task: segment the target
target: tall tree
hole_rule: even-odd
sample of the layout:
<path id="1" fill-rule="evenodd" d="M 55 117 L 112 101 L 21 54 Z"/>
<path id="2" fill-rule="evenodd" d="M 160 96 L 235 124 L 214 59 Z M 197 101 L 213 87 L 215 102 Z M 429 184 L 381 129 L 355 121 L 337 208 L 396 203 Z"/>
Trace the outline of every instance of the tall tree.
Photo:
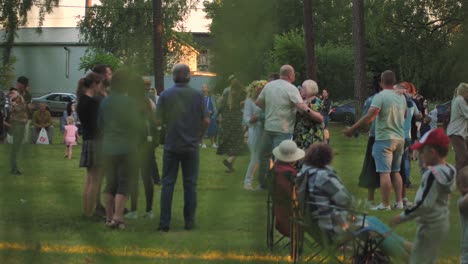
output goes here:
<path id="1" fill-rule="evenodd" d="M 4 47 L 2 57 L 2 65 L 7 65 L 10 61 L 11 52 L 14 42 L 15 35 L 19 27 L 24 26 L 27 22 L 27 16 L 29 11 L 36 5 L 39 9 L 39 22 L 38 27 L 42 26 L 46 14 L 51 13 L 54 7 L 58 6 L 60 0 L 2 0 L 0 3 L 0 28 L 4 29 L 5 33 L 4 40 Z"/>
<path id="2" fill-rule="evenodd" d="M 88 42 L 91 48 L 103 52 L 107 52 L 111 53 L 122 60 L 125 65 L 130 65 L 144 74 L 153 74 L 153 33 L 154 29 L 153 16 L 153 0 L 101 0 L 101 5 L 95 5 L 89 9 L 88 15 L 82 18 L 79 23 L 80 33 L 83 40 Z M 183 46 L 192 44 L 191 35 L 187 33 L 184 33 L 185 29 L 181 23 L 186 19 L 192 8 L 194 8 L 198 0 L 162 0 L 162 7 L 161 11 L 163 24 L 163 51 L 166 59 L 171 58 L 177 58 L 184 55 Z M 166 60 L 161 64 L 166 65 Z"/>
<path id="3" fill-rule="evenodd" d="M 306 77 L 313 80 L 317 81 L 317 66 L 315 52 L 315 44 L 314 23 L 313 4 L 314 0 L 303 0 L 303 11 L 305 39 L 306 54 L 305 59 L 306 57 Z"/>
<path id="4" fill-rule="evenodd" d="M 364 18 L 364 0 L 353 0 L 353 21 L 352 25 L 354 54 L 354 97 L 359 101 L 356 111 L 357 116 L 361 115 L 362 106 L 364 102 L 367 95 L 367 82 L 366 59 L 365 33 Z"/>
<path id="5" fill-rule="evenodd" d="M 156 86 L 159 92 L 164 90 L 164 63 L 163 65 L 164 60 L 163 41 L 163 32 L 162 9 L 162 0 L 153 0 L 153 51 L 154 52 L 153 59 L 153 75 L 155 79 L 155 88 Z"/>

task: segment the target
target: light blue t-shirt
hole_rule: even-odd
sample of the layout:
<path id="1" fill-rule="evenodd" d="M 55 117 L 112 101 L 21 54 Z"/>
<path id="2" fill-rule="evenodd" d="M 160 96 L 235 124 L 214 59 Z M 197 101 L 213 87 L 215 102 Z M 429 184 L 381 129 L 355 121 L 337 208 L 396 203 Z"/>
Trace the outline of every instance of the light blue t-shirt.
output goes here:
<path id="1" fill-rule="evenodd" d="M 405 131 L 405 139 L 410 139 L 411 137 L 411 124 L 412 118 L 420 113 L 415 103 L 411 98 L 412 107 L 408 108 L 407 116 L 405 119 L 404 127 Z"/>
<path id="2" fill-rule="evenodd" d="M 398 94 L 395 90 L 391 89 L 385 89 L 379 93 L 375 95 L 370 106 L 380 109 L 380 111 L 375 121 L 376 134 L 375 136 L 376 140 L 382 140 L 399 139 L 404 140 L 405 136 L 404 121 L 405 123 L 405 115 L 407 108 L 406 101 L 404 95 Z"/>

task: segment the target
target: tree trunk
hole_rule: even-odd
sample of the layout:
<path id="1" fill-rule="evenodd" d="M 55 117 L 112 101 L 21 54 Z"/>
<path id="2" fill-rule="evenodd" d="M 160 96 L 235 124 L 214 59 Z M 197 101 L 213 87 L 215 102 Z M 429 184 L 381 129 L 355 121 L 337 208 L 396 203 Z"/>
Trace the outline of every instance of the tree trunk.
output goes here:
<path id="1" fill-rule="evenodd" d="M 315 54 L 314 24 L 313 7 L 313 0 L 304 0 L 303 5 L 304 27 L 305 36 L 306 58 L 306 78 L 311 79 L 317 81 L 317 70 Z"/>
<path id="2" fill-rule="evenodd" d="M 163 43 L 163 32 L 162 11 L 161 13 L 162 7 L 162 0 L 153 0 L 153 23 L 154 27 L 153 36 L 153 48 L 154 54 L 153 69 L 155 81 L 155 87 L 160 94 L 164 89 L 164 66 Z"/>
<path id="3" fill-rule="evenodd" d="M 354 61 L 354 92 L 355 98 L 358 102 L 356 109 L 356 120 L 361 116 L 362 108 L 364 102 L 367 96 L 367 87 L 366 64 L 366 52 L 365 37 L 364 14 L 364 0 L 353 0 L 353 23 L 352 29 L 353 33 Z"/>

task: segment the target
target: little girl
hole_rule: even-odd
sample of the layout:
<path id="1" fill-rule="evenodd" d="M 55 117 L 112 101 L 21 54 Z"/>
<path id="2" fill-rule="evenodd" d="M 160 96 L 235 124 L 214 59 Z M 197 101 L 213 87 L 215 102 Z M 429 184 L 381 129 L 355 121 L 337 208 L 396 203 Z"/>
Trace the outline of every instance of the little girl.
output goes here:
<path id="1" fill-rule="evenodd" d="M 72 149 L 73 145 L 76 145 L 79 138 L 78 129 L 75 125 L 75 121 L 73 117 L 68 115 L 67 120 L 67 125 L 65 125 L 64 130 L 64 142 L 66 146 L 66 151 L 65 158 L 71 159 L 72 157 Z"/>

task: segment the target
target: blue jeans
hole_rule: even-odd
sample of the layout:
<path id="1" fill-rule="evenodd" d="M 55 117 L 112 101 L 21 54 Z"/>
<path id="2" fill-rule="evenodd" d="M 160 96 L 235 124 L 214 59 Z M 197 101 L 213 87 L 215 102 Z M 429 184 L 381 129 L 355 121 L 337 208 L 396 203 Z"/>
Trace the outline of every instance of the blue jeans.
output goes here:
<path id="1" fill-rule="evenodd" d="M 175 152 L 164 150 L 163 157 L 163 164 L 162 183 L 161 198 L 160 227 L 169 227 L 171 219 L 172 203 L 174 187 L 178 175 L 179 163 L 181 164 L 183 178 L 184 198 L 184 217 L 185 223 L 194 223 L 195 212 L 197 204 L 197 194 L 196 190 L 199 166 L 199 151 L 197 150 L 189 152 Z"/>
<path id="2" fill-rule="evenodd" d="M 259 176 L 260 186 L 263 190 L 267 188 L 267 176 L 269 169 L 269 162 L 272 155 L 272 150 L 276 147 L 284 140 L 292 139 L 292 133 L 284 133 L 278 132 L 264 131 L 262 136 L 259 155 Z"/>

